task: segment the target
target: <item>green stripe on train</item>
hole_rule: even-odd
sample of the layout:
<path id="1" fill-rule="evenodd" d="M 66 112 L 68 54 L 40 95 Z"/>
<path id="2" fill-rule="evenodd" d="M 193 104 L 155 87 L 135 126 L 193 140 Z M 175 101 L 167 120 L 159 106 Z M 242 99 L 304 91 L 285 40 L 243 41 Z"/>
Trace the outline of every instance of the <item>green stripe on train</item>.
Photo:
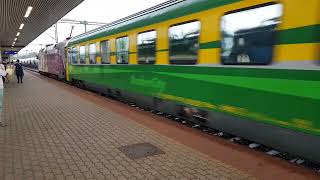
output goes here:
<path id="1" fill-rule="evenodd" d="M 320 25 L 310 25 L 312 26 L 308 26 L 290 29 L 278 31 L 277 38 L 277 43 L 275 44 L 291 44 L 310 43 L 316 43 L 320 42 Z"/>
<path id="2" fill-rule="evenodd" d="M 249 77 L 264 78 L 268 77 L 269 78 L 285 79 L 292 80 L 303 80 L 320 81 L 319 71 L 313 70 L 299 70 L 281 69 L 259 68 L 235 68 L 226 66 L 224 67 L 204 67 L 184 66 L 150 65 L 126 66 L 121 66 L 114 64 L 110 64 L 105 70 L 114 72 L 119 71 L 126 71 L 131 72 L 141 71 L 150 73 L 153 72 L 166 72 L 170 73 L 172 72 L 177 73 L 200 74 L 217 75 L 226 76 Z M 89 67 L 93 68 L 93 73 L 95 73 L 95 70 L 100 70 L 100 65 L 93 66 L 91 65 L 79 65 L 79 67 Z M 77 67 L 77 65 L 73 65 L 75 66 L 70 67 Z"/>
<path id="3" fill-rule="evenodd" d="M 200 45 L 200 49 L 209 49 L 216 48 L 220 48 L 220 41 L 211 41 L 213 42 L 201 43 Z"/>
<path id="4" fill-rule="evenodd" d="M 146 96 L 165 98 L 181 103 L 187 104 L 214 111 L 222 112 L 235 116 L 239 116 L 251 120 L 295 130 L 314 135 L 320 135 L 320 123 L 318 113 L 320 102 L 320 71 L 288 70 L 271 69 L 223 68 L 193 67 L 165 66 L 144 65 L 138 66 L 117 66 L 111 65 L 100 67 L 100 66 L 84 68 L 77 66 L 72 66 L 71 78 L 74 78 L 103 86 L 121 89 L 130 92 L 142 94 Z"/>

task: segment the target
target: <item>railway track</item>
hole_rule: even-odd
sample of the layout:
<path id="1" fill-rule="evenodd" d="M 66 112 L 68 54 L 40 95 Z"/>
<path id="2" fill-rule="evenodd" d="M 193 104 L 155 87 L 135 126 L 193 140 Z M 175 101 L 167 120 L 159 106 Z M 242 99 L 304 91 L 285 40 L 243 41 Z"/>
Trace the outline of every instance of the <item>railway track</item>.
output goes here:
<path id="1" fill-rule="evenodd" d="M 284 152 L 279 151 L 270 147 L 239 137 L 214 129 L 195 123 L 194 122 L 187 119 L 179 118 L 159 111 L 153 110 L 147 110 L 141 107 L 140 107 L 134 103 L 122 100 L 116 99 L 119 101 L 130 106 L 140 110 L 143 111 L 148 111 L 156 115 L 161 116 L 167 119 L 191 128 L 196 129 L 205 133 L 222 138 L 223 139 L 242 146 L 246 146 L 250 149 L 255 151 L 259 151 L 267 154 L 275 158 L 279 158 L 286 161 L 290 163 L 293 163 L 302 167 L 310 169 L 320 174 L 320 164 L 316 164 L 312 162 L 303 159 L 294 155 Z M 114 99 L 116 98 L 111 98 Z"/>

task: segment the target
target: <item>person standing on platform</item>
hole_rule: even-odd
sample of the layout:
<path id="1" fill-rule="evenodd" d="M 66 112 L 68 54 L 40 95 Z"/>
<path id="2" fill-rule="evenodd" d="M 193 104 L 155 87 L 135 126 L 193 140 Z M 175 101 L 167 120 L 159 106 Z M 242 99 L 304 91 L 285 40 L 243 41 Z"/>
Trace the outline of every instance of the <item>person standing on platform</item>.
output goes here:
<path id="1" fill-rule="evenodd" d="M 6 64 L 7 63 L 3 62 L 2 63 L 6 71 Z M 6 80 L 6 79 L 3 75 L 2 78 L 4 84 Z"/>
<path id="2" fill-rule="evenodd" d="M 4 89 L 3 83 L 0 79 L 0 126 L 2 127 L 6 126 L 4 122 L 2 120 L 2 115 L 1 117 L 2 112 L 3 100 L 3 93 L 4 93 L 3 89 Z M 3 77 L 7 76 L 7 71 L 6 73 L 5 67 L 1 62 L 0 64 L 0 76 Z"/>
<path id="3" fill-rule="evenodd" d="M 16 83 L 23 83 L 23 80 L 22 82 L 24 74 L 23 70 L 22 65 L 18 59 L 15 64 L 15 73 L 17 77 L 18 82 Z"/>
<path id="4" fill-rule="evenodd" d="M 12 74 L 12 68 L 10 64 L 10 62 L 9 62 L 5 65 L 6 73 L 7 71 L 7 75 L 5 79 L 5 83 L 9 83 L 9 76 L 13 75 Z"/>

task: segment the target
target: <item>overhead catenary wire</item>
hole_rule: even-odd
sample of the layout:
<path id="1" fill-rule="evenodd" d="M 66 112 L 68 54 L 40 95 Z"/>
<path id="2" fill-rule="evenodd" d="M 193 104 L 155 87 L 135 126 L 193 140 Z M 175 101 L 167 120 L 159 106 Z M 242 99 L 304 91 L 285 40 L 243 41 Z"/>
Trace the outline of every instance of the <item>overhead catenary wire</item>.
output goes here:
<path id="1" fill-rule="evenodd" d="M 134 14 L 120 19 L 113 22 L 107 24 L 103 26 L 92 30 L 74 37 L 75 38 L 80 38 L 88 34 L 91 34 L 107 28 L 121 24 L 129 21 L 152 13 L 158 11 L 175 5 L 183 2 L 187 0 L 170 0 L 165 2 L 147 9 Z"/>

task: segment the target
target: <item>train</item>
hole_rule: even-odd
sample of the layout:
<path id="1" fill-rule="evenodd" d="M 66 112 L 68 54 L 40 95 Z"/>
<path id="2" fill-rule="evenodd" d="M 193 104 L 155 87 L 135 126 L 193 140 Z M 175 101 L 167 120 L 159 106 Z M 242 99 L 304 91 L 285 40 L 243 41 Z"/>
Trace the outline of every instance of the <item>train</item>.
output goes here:
<path id="1" fill-rule="evenodd" d="M 40 50 L 38 55 L 39 63 L 38 69 L 40 73 L 40 74 L 49 76 L 54 78 L 61 79 L 65 79 L 66 67 L 66 57 L 64 48 L 68 42 L 69 38 L 59 43 L 48 45 L 47 47 Z"/>
<path id="2" fill-rule="evenodd" d="M 36 57 L 31 57 L 29 58 L 21 58 L 19 59 L 21 63 L 24 67 L 26 67 L 34 69 L 38 69 L 38 67 L 39 59 Z"/>
<path id="3" fill-rule="evenodd" d="M 56 45 L 43 49 L 39 54 L 39 71 L 43 74 L 50 74 L 74 85 L 134 103 L 146 109 L 152 109 L 192 121 L 198 124 L 253 141 L 316 163 L 320 163 L 320 40 L 320 0 L 309 0 L 308 3 L 298 0 L 171 0 L 75 37 Z"/>

